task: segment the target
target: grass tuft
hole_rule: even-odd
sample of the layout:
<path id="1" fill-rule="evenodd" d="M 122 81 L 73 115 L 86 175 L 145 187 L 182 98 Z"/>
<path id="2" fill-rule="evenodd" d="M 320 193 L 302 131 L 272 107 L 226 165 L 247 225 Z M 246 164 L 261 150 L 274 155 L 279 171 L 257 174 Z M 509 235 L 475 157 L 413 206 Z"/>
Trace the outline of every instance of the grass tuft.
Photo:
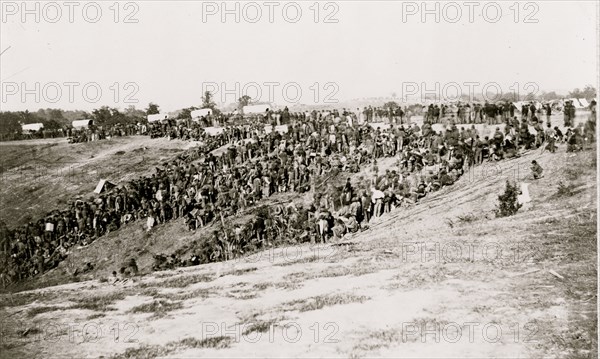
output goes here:
<path id="1" fill-rule="evenodd" d="M 324 295 L 291 301 L 283 304 L 286 308 L 286 310 L 298 310 L 299 312 L 303 312 L 317 310 L 330 306 L 354 303 L 362 303 L 371 298 L 364 296 L 359 296 L 352 294 L 346 293 L 344 294 L 334 294 Z"/>

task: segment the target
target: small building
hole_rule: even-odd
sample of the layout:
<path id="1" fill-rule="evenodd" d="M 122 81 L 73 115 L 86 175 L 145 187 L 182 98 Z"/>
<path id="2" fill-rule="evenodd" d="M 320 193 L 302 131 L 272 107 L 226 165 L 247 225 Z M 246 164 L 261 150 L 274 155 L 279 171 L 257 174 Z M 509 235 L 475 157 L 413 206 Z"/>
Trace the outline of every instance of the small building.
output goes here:
<path id="1" fill-rule="evenodd" d="M 209 115 L 212 115 L 213 111 L 209 108 L 204 108 L 206 109 L 202 109 L 191 111 L 191 119 L 195 121 L 199 120 L 201 117 L 205 117 Z"/>
<path id="2" fill-rule="evenodd" d="M 169 115 L 164 113 L 160 113 L 162 114 L 155 114 L 149 115 L 148 114 L 147 119 L 149 123 L 157 122 L 170 119 L 169 118 Z"/>
<path id="3" fill-rule="evenodd" d="M 85 119 L 83 120 L 78 120 L 72 121 L 72 127 L 76 129 L 82 129 L 89 128 L 92 124 L 93 126 L 93 120 L 91 119 Z"/>
<path id="4" fill-rule="evenodd" d="M 24 133 L 29 133 L 36 132 L 40 130 L 44 127 L 43 123 L 33 123 L 31 124 L 23 124 L 21 125 L 23 134 Z"/>
<path id="5" fill-rule="evenodd" d="M 219 127 L 212 126 L 208 127 L 205 127 L 204 130 L 206 133 L 207 134 L 211 136 L 215 136 L 220 134 L 224 132 L 224 128 L 223 127 Z"/>
<path id="6" fill-rule="evenodd" d="M 271 110 L 271 106 L 267 104 L 262 104 L 260 105 L 252 105 L 244 106 L 242 109 L 242 113 L 245 115 L 251 115 L 260 114 L 264 115 L 266 112 Z"/>

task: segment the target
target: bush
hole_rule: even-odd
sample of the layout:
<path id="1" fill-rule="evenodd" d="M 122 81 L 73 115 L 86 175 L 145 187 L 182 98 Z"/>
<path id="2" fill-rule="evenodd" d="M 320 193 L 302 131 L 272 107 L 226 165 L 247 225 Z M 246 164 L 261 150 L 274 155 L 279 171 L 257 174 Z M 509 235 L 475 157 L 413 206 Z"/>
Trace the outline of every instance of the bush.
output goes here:
<path id="1" fill-rule="evenodd" d="M 565 185 L 561 180 L 558 185 L 558 190 L 556 194 L 556 197 L 569 197 L 574 195 L 575 194 L 574 190 L 574 186 L 573 184 Z"/>
<path id="2" fill-rule="evenodd" d="M 505 191 L 502 195 L 498 196 L 499 203 L 495 211 L 496 217 L 504 217 L 511 216 L 517 213 L 517 212 L 522 205 L 517 202 L 517 197 L 519 193 L 516 184 L 512 184 L 507 179 Z"/>

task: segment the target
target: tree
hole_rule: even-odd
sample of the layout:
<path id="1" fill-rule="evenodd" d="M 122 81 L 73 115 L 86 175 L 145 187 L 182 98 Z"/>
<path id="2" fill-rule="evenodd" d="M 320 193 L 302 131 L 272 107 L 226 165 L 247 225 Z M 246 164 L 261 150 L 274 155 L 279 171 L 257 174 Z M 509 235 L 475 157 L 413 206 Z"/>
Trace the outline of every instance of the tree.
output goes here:
<path id="1" fill-rule="evenodd" d="M 568 97 L 571 98 L 580 98 L 591 99 L 596 98 L 596 89 L 591 85 L 586 85 L 582 91 L 578 88 L 575 89 L 571 92 L 569 92 Z"/>
<path id="2" fill-rule="evenodd" d="M 394 110 L 398 108 L 400 106 L 394 101 L 390 101 L 386 103 L 382 106 L 386 109 L 389 109 Z"/>
<path id="3" fill-rule="evenodd" d="M 101 108 L 93 110 L 92 112 L 94 119 L 95 122 L 99 125 L 110 121 L 112 115 L 111 114 L 110 108 L 107 106 L 102 106 Z"/>
<path id="4" fill-rule="evenodd" d="M 49 117 L 46 111 L 46 110 L 39 108 L 35 115 L 41 119 L 48 119 Z M 47 110 L 50 111 L 50 109 Z"/>
<path id="5" fill-rule="evenodd" d="M 245 106 L 247 106 L 251 104 L 251 97 L 247 95 L 243 95 L 242 97 L 238 99 L 238 107 L 236 107 L 240 110 Z"/>
<path id="6" fill-rule="evenodd" d="M 109 108 L 108 106 L 104 106 L 100 108 L 93 110 L 93 116 L 96 124 L 100 126 L 109 126 L 121 123 L 135 122 L 135 119 L 127 117 L 126 115 L 122 113 L 116 108 Z"/>
<path id="7" fill-rule="evenodd" d="M 0 112 L 0 135 L 4 136 L 8 135 L 19 134 L 21 133 L 21 127 L 20 123 L 22 120 L 21 116 L 17 113 L 13 112 Z"/>
<path id="8" fill-rule="evenodd" d="M 202 99 L 202 104 L 201 108 L 209 108 L 213 110 L 213 112 L 216 108 L 216 104 L 213 100 L 213 96 L 211 92 L 210 91 L 206 91 L 203 96 Z"/>
<path id="9" fill-rule="evenodd" d="M 154 114 L 158 114 L 160 113 L 158 105 L 151 102 L 152 103 L 149 103 L 148 107 L 146 110 L 146 114 L 149 115 Z"/>
<path id="10" fill-rule="evenodd" d="M 130 105 L 125 109 L 123 114 L 128 122 L 137 122 L 146 118 L 146 112 L 142 110 L 136 109 L 134 105 Z"/>
<path id="11" fill-rule="evenodd" d="M 568 97 L 571 98 L 577 98 L 581 97 L 581 92 L 579 88 L 575 88 L 573 91 L 569 92 Z"/>
<path id="12" fill-rule="evenodd" d="M 596 88 L 591 85 L 586 85 L 584 88 L 583 92 L 584 98 L 591 100 L 596 98 L 597 94 Z"/>
<path id="13" fill-rule="evenodd" d="M 178 113 L 177 119 L 190 119 L 191 117 L 191 112 L 195 110 L 198 110 L 198 108 L 194 106 L 191 107 L 182 109 L 179 114 Z"/>
<path id="14" fill-rule="evenodd" d="M 519 192 L 517 188 L 516 184 L 513 184 L 507 179 L 506 184 L 505 192 L 501 195 L 497 197 L 499 202 L 495 211 L 496 217 L 505 217 L 515 215 L 522 205 L 518 203 L 517 199 Z"/>
<path id="15" fill-rule="evenodd" d="M 551 91 L 549 92 L 543 92 L 540 98 L 546 101 L 558 100 L 564 98 L 565 96 L 557 94 L 555 91 Z"/>
<path id="16" fill-rule="evenodd" d="M 44 129 L 51 130 L 56 130 L 62 128 L 62 124 L 58 121 L 54 119 L 51 119 L 43 121 L 44 127 Z"/>
<path id="17" fill-rule="evenodd" d="M 76 120 L 85 119 L 89 119 L 93 118 L 91 114 L 85 111 L 80 111 L 78 110 L 72 111 L 66 110 L 68 111 L 63 111 L 63 115 L 65 119 L 65 124 L 69 124 L 73 121 Z"/>
<path id="18" fill-rule="evenodd" d="M 59 109 L 49 109 L 48 113 L 49 115 L 49 120 L 53 120 L 59 122 L 59 123 L 65 120 L 63 113 L 63 111 Z"/>
<path id="19" fill-rule="evenodd" d="M 21 118 L 21 122 L 25 124 L 35 123 L 39 123 L 43 122 L 44 118 L 43 117 L 39 117 L 37 114 L 29 112 L 30 111 L 26 110 L 24 111 L 19 111 L 18 114 Z"/>

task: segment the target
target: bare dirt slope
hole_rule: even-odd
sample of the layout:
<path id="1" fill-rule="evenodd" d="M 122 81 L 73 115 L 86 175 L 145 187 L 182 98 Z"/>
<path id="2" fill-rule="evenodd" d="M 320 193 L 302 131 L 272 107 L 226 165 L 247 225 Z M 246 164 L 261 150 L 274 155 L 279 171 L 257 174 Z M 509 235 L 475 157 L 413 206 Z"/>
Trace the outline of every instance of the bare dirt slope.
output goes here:
<path id="1" fill-rule="evenodd" d="M 223 357 L 440 357 L 449 358 L 484 357 L 597 357 L 596 151 L 574 154 L 566 153 L 564 146 L 554 155 L 533 150 L 518 159 L 482 167 L 461 178 L 457 184 L 434 194 L 416 206 L 392 212 L 369 224 L 370 229 L 337 243 L 320 246 L 299 246 L 265 251 L 240 260 L 148 274 L 123 283 L 92 280 L 2 296 L 2 357 L 170 357 L 174 358 Z M 510 218 L 494 218 L 493 210 L 507 178 L 528 183 L 532 202 Z M 136 227 L 121 233 L 123 253 L 133 247 L 151 252 L 166 246 L 157 233 L 145 237 L 136 234 Z M 176 223 L 159 227 L 178 243 L 188 240 L 192 234 L 176 227 Z M 527 168 L 534 158 L 546 169 L 546 177 L 533 181 Z M 102 275 L 109 270 L 108 264 L 96 274 Z M 390 161 L 380 164 L 380 169 L 392 165 Z M 107 244 L 101 239 L 93 245 Z"/>
<path id="2" fill-rule="evenodd" d="M 26 223 L 30 220 L 37 220 L 51 210 L 65 207 L 67 201 L 80 197 L 89 198 L 100 179 L 108 179 L 117 183 L 135 177 L 152 173 L 155 166 L 179 153 L 184 149 L 193 146 L 193 142 L 176 140 L 170 141 L 165 138 L 151 140 L 146 136 L 132 136 L 85 143 L 70 144 L 64 139 L 18 141 L 12 142 L 0 142 L 0 219 L 4 220 L 11 228 Z"/>

